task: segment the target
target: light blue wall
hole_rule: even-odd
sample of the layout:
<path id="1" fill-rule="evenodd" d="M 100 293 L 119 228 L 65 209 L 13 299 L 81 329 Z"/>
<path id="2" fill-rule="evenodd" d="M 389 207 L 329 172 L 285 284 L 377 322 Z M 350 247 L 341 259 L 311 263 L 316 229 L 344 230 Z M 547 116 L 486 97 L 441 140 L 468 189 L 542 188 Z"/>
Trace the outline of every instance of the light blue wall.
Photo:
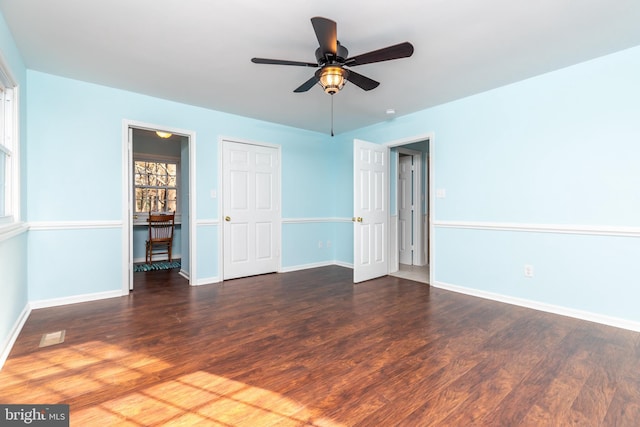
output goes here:
<path id="1" fill-rule="evenodd" d="M 115 259 L 114 254 L 120 254 L 122 246 L 121 240 L 122 234 L 120 229 L 109 228 L 105 229 L 46 230 L 30 231 L 28 242 L 29 274 L 29 301 L 37 301 L 118 290 L 122 289 L 121 274 L 121 259 Z"/>
<path id="2" fill-rule="evenodd" d="M 451 222 L 515 224 L 523 227 L 539 225 L 602 227 L 627 227 L 637 231 L 640 226 L 640 79 L 640 46 L 571 67 L 343 135 L 344 139 L 358 138 L 382 143 L 431 132 L 435 134 L 434 172 L 436 188 L 446 189 L 446 199 L 436 199 L 435 220 L 442 223 Z M 435 244 L 435 278 L 437 282 L 534 301 L 636 322 L 640 322 L 640 283 L 639 278 L 640 238 L 587 235 L 569 235 L 560 232 L 500 231 L 448 228 L 436 227 Z M 524 280 L 524 263 L 533 265 L 535 277 Z"/>
<path id="3" fill-rule="evenodd" d="M 4 234 L 0 229 L 0 355 L 4 352 L 19 319 L 28 302 L 28 279 L 27 236 L 26 232 L 16 235 Z M 27 98 L 26 93 L 26 69 L 19 52 L 4 20 L 4 16 L 0 12 L 0 54 L 5 64 L 19 85 L 20 124 L 19 143 L 22 147 L 27 136 L 26 119 Z M 20 155 L 20 167 L 22 192 L 26 191 L 26 155 L 23 151 Z M 20 209 L 24 217 L 26 209 L 26 198 L 22 197 Z"/>
<path id="4" fill-rule="evenodd" d="M 335 187 L 333 149 L 330 136 L 176 103 L 115 89 L 50 75 L 30 70 L 28 74 L 29 89 L 29 138 L 27 150 L 30 159 L 28 181 L 31 190 L 28 194 L 29 220 L 52 223 L 68 221 L 115 221 L 122 220 L 122 127 L 123 119 L 195 131 L 196 165 L 196 220 L 209 221 L 218 219 L 218 199 L 211 198 L 211 189 L 218 190 L 218 139 L 220 135 L 246 140 L 276 144 L 282 146 L 282 218 L 321 218 L 331 216 L 334 211 L 334 195 L 341 190 Z M 112 233 L 84 232 L 69 239 L 64 236 L 72 231 L 50 233 L 40 230 L 32 231 L 29 246 L 31 268 L 39 271 L 56 265 L 44 255 L 55 239 L 60 257 L 55 263 L 83 261 L 85 269 L 99 271 L 104 264 L 110 266 L 109 273 L 89 281 L 71 271 L 61 271 L 56 277 L 57 284 L 38 273 L 30 279 L 30 297 L 34 300 L 121 289 L 121 236 L 115 228 Z M 204 224 L 197 227 L 197 281 L 219 277 L 217 225 Z M 283 244 L 282 265 L 286 267 L 296 265 L 297 249 Z M 317 244 L 316 224 L 311 221 L 300 237 L 306 245 Z M 97 245 L 114 249 L 94 257 L 86 257 L 86 250 Z M 312 262 L 321 262 L 327 259 L 327 250 L 310 257 Z M 56 100 L 54 109 L 51 99 Z"/>
<path id="5" fill-rule="evenodd" d="M 335 222 L 316 222 L 312 223 L 285 223 L 282 227 L 282 248 L 283 252 L 289 254 L 286 267 L 319 264 L 333 263 L 335 256 L 334 246 L 336 245 L 335 236 Z"/>
<path id="6" fill-rule="evenodd" d="M 626 237 L 536 233 L 453 229 L 437 228 L 436 233 L 436 279 L 448 283 L 478 289 L 495 294 L 503 295 L 639 322 L 638 306 L 640 291 L 637 280 L 640 275 L 640 245 L 637 238 Z M 534 265 L 534 278 L 525 278 L 523 272 L 524 264 Z"/>
<path id="7" fill-rule="evenodd" d="M 12 333 L 20 317 L 28 302 L 27 275 L 27 233 L 23 233 L 6 240 L 0 238 L 0 291 L 2 295 L 0 299 L 0 355 L 5 350 Z M 0 360 L 0 368 L 2 364 L 2 360 Z"/>
<path id="8" fill-rule="evenodd" d="M 332 153 L 331 164 L 330 168 L 331 172 L 331 196 L 333 200 L 333 217 L 341 219 L 351 219 L 354 211 L 353 192 L 353 138 L 346 135 L 336 135 L 330 142 Z M 335 260 L 346 265 L 353 265 L 353 244 L 354 238 L 353 229 L 354 225 L 350 222 L 337 221 L 335 224 L 334 235 L 334 251 Z"/>
<path id="9" fill-rule="evenodd" d="M 208 225 L 199 227 L 196 251 L 196 259 L 198 267 L 198 277 L 208 283 L 221 280 L 218 274 L 219 269 L 218 260 L 218 248 L 219 240 L 222 236 L 221 230 L 216 226 Z"/>

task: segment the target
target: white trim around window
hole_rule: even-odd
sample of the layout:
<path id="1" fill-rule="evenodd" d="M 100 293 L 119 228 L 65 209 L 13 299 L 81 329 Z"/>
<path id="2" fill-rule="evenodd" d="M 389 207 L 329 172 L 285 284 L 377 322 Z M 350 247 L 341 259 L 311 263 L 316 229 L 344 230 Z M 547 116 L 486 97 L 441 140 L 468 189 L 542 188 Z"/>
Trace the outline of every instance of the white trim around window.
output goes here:
<path id="1" fill-rule="evenodd" d="M 19 111 L 19 87 L 8 66 L 6 61 L 0 51 L 0 229 L 7 228 L 14 229 L 13 225 L 20 223 L 20 176 Z"/>

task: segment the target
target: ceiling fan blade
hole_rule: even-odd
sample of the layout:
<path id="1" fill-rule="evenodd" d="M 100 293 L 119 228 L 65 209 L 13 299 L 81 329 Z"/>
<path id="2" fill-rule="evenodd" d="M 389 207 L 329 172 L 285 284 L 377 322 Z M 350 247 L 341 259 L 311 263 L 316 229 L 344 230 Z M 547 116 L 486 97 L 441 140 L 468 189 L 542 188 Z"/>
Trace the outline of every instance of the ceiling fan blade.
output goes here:
<path id="1" fill-rule="evenodd" d="M 282 60 L 275 59 L 257 58 L 253 58 L 250 60 L 254 63 L 259 64 L 283 65 L 301 66 L 310 67 L 318 67 L 317 63 L 302 62 L 298 61 Z"/>
<path id="2" fill-rule="evenodd" d="M 413 54 L 414 49 L 410 42 L 405 42 L 399 44 L 376 50 L 349 58 L 345 61 L 345 65 L 352 67 L 360 65 L 390 60 L 409 57 Z"/>
<path id="3" fill-rule="evenodd" d="M 311 21 L 318 40 L 321 51 L 324 55 L 329 54 L 335 56 L 337 52 L 337 27 L 336 22 L 326 18 L 320 17 L 312 17 Z"/>
<path id="4" fill-rule="evenodd" d="M 351 70 L 350 69 L 348 75 L 346 79 L 359 87 L 364 90 L 367 91 L 371 90 L 379 86 L 380 83 L 367 77 L 357 73 Z"/>
<path id="5" fill-rule="evenodd" d="M 312 88 L 319 80 L 319 78 L 314 75 L 308 80 L 300 86 L 293 91 L 297 93 L 305 92 Z"/>

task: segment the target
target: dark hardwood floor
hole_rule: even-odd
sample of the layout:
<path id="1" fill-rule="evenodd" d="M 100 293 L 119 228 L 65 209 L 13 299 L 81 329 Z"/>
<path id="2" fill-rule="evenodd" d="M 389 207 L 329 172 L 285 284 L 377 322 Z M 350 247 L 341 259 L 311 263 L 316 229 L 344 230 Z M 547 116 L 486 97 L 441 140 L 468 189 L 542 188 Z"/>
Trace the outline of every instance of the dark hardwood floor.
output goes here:
<path id="1" fill-rule="evenodd" d="M 475 425 L 498 426 L 640 426 L 640 333 L 633 332 L 449 292 L 399 278 L 386 277 L 355 285 L 351 284 L 352 270 L 336 266 L 246 278 L 193 288 L 174 271 L 135 273 L 136 289 L 130 296 L 32 311 L 0 375 L 0 403 L 69 403 L 72 425 L 85 426 L 131 425 L 294 426 L 466 426 Z M 65 343 L 38 348 L 42 334 L 66 329 Z"/>

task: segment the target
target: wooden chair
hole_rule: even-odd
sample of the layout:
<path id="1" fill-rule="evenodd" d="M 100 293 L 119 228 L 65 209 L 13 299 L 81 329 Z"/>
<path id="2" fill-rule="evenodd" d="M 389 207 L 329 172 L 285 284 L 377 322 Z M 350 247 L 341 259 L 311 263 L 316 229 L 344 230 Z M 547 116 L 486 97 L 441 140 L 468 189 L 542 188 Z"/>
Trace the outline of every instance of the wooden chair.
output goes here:
<path id="1" fill-rule="evenodd" d="M 175 224 L 175 212 L 171 213 L 150 213 L 149 216 L 148 239 L 146 242 L 146 263 L 151 264 L 153 254 L 167 254 L 169 263 L 172 261 L 172 247 Z"/>

